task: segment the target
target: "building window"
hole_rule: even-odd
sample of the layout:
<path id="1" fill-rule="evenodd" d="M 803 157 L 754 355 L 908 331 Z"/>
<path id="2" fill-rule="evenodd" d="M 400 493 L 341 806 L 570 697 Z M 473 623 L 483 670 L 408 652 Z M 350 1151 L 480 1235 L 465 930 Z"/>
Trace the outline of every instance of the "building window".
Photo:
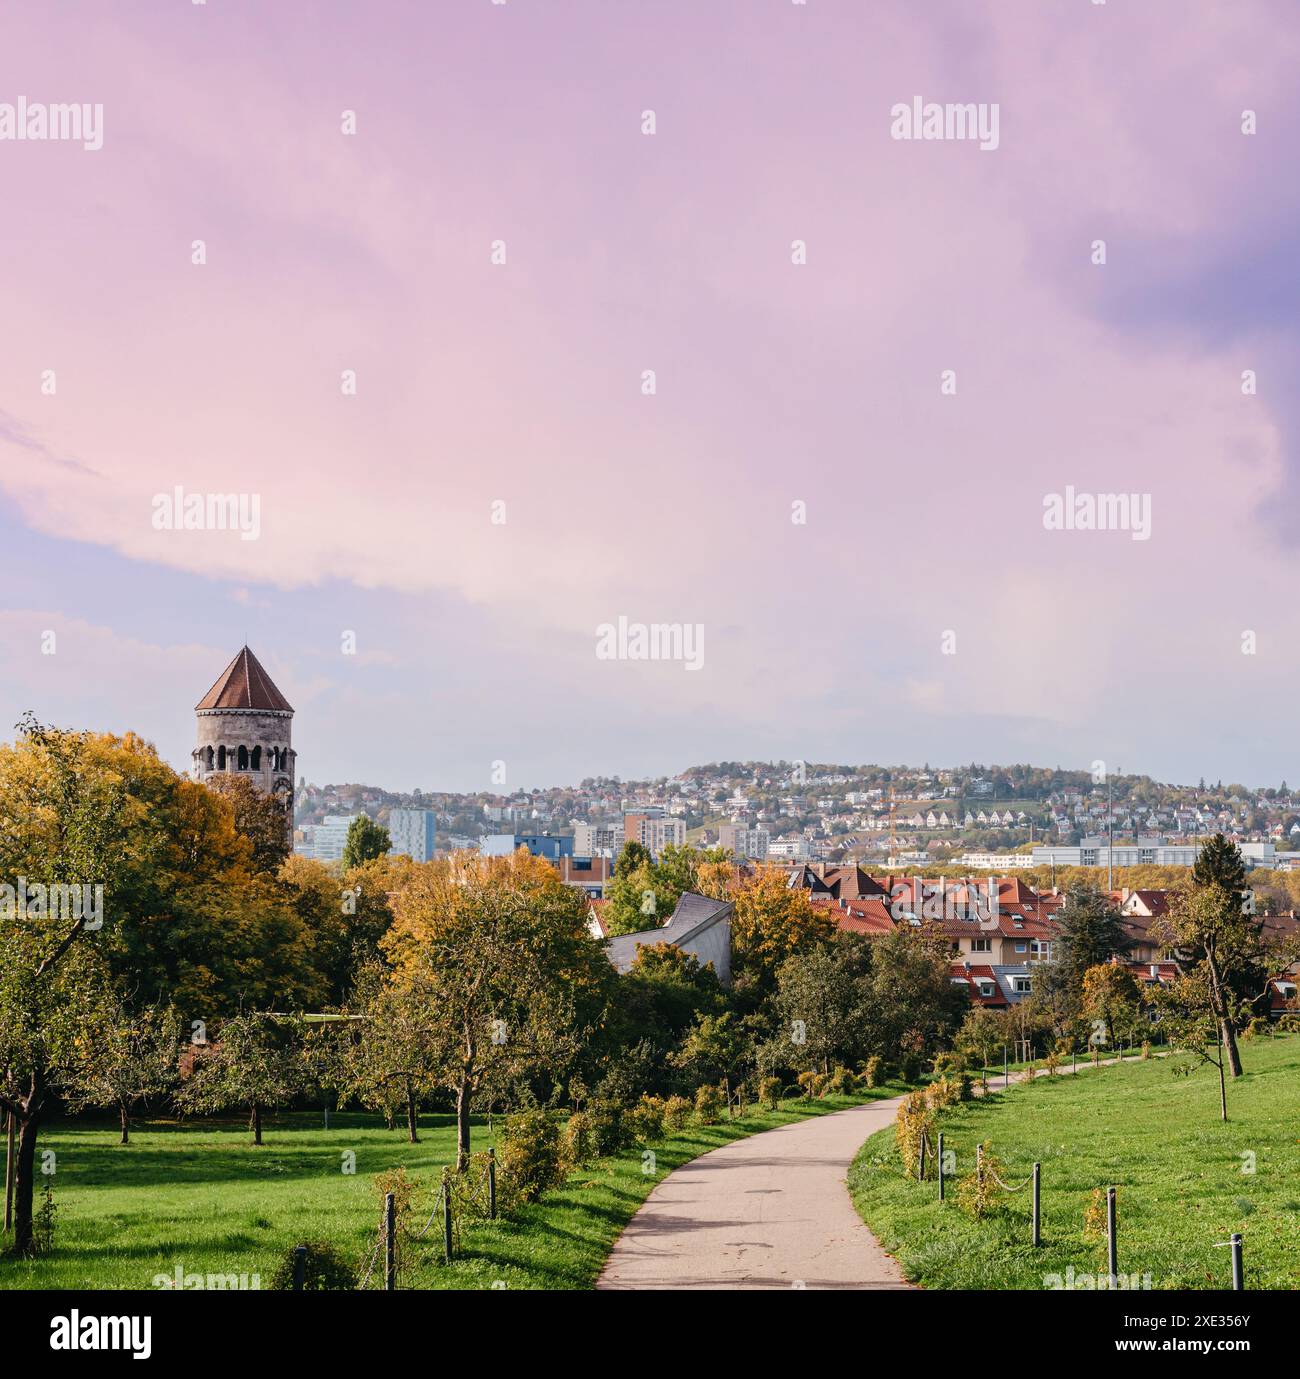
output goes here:
<path id="1" fill-rule="evenodd" d="M 990 938 L 976 938 L 971 941 L 971 952 L 987 953 L 992 951 L 992 942 Z"/>

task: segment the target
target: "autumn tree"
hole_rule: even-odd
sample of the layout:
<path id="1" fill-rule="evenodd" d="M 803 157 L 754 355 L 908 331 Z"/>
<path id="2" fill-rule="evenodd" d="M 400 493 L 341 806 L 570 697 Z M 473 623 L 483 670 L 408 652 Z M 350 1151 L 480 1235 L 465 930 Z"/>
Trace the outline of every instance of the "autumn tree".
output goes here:
<path id="1" fill-rule="evenodd" d="M 553 1071 L 575 1056 L 585 1033 L 584 1014 L 605 989 L 611 970 L 604 952 L 586 927 L 586 898 L 563 882 L 553 866 L 522 851 L 508 858 L 465 853 L 418 868 L 397 897 L 394 924 L 382 944 L 394 967 L 393 984 L 431 1012 L 430 1074 L 456 1097 L 458 1167 L 468 1164 L 472 1106 L 480 1095 L 499 1095 L 518 1079 Z"/>
<path id="2" fill-rule="evenodd" d="M 813 905 L 806 889 L 789 887 L 784 872 L 766 868 L 744 882 L 734 892 L 731 924 L 734 964 L 738 980 L 743 979 L 762 993 L 775 989 L 777 971 L 793 954 L 810 952 L 817 945 L 831 941 L 838 929 L 831 910 Z"/>
<path id="3" fill-rule="evenodd" d="M 1129 967 L 1107 962 L 1097 964 L 1086 971 L 1083 978 L 1081 1007 L 1083 1018 L 1092 1023 L 1094 1036 L 1100 1034 L 1103 1038 L 1090 1038 L 1090 1044 L 1104 1043 L 1112 1047 L 1116 1045 L 1119 1031 L 1132 1031 L 1140 1011 L 1143 993 Z"/>
<path id="4" fill-rule="evenodd" d="M 0 909 L 4 940 L 0 945 L 0 1107 L 11 1115 L 18 1134 L 14 1179 L 14 1251 L 24 1255 L 33 1249 L 32 1213 L 37 1137 L 56 1097 L 72 1085 L 86 1027 L 85 1012 L 101 1004 L 110 985 L 103 928 L 111 916 L 128 802 L 121 781 L 94 769 L 92 736 L 45 728 L 28 715 L 19 726 L 19 742 L 0 748 L 0 880 L 7 886 Z M 103 905 L 96 898 L 95 886 L 102 887 Z"/>
<path id="5" fill-rule="evenodd" d="M 231 806 L 235 830 L 249 845 L 252 868 L 258 872 L 274 874 L 291 854 L 291 832 L 286 805 L 280 798 L 262 791 L 246 776 L 233 773 L 215 773 L 205 782 L 206 788 L 224 798 Z"/>

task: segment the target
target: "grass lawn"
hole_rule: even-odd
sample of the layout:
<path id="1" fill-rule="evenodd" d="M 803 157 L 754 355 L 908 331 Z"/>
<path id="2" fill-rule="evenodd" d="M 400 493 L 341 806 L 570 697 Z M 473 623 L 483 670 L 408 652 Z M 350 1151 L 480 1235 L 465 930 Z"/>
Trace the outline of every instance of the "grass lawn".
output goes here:
<path id="1" fill-rule="evenodd" d="M 423 1116 L 420 1144 L 410 1145 L 403 1129 L 387 1130 L 378 1117 L 334 1113 L 327 1132 L 319 1115 L 293 1114 L 264 1120 L 264 1146 L 252 1148 L 245 1122 L 146 1121 L 134 1128 L 130 1146 L 118 1146 L 115 1127 L 73 1122 L 52 1125 L 40 1137 L 39 1150 L 55 1151 L 56 1242 L 50 1255 L 23 1262 L 0 1253 L 0 1288 L 151 1288 L 158 1273 L 258 1274 L 266 1286 L 283 1252 L 307 1237 L 328 1239 L 359 1263 L 370 1259 L 382 1207 L 373 1175 L 403 1165 L 421 1190 L 410 1216 L 418 1231 L 434 1207 L 442 1166 L 454 1161 L 454 1122 L 451 1116 Z M 619 1233 L 658 1180 L 683 1162 L 745 1135 L 905 1090 L 887 1085 L 864 1097 L 800 1101 L 715 1126 L 690 1128 L 655 1145 L 655 1173 L 643 1175 L 641 1146 L 576 1170 L 565 1184 L 507 1221 L 468 1223 L 461 1239 L 462 1256 L 450 1266 L 443 1264 L 440 1214 L 421 1241 L 405 1244 L 402 1287 L 437 1288 L 585 1289 L 591 1287 Z M 476 1121 L 474 1150 L 489 1144 L 486 1127 Z M 347 1153 L 355 1154 L 355 1174 L 342 1171 Z M 382 1259 L 368 1286 L 382 1286 Z"/>
<path id="2" fill-rule="evenodd" d="M 1043 1247 L 1030 1246 L 1030 1190 L 1000 1197 L 1003 1205 L 977 1222 L 956 1204 L 953 1181 L 945 1205 L 938 1204 L 936 1183 L 904 1179 L 891 1128 L 869 1138 L 849 1171 L 849 1188 L 859 1213 L 911 1279 L 928 1288 L 1042 1289 L 1045 1274 L 1106 1274 L 1106 1240 L 1084 1240 L 1084 1217 L 1095 1187 L 1117 1186 L 1119 1271 L 1149 1276 L 1152 1289 L 1230 1287 L 1229 1251 L 1214 1244 L 1241 1232 L 1248 1289 L 1300 1289 L 1300 1035 L 1242 1042 L 1244 1077 L 1228 1088 L 1230 1122 L 1219 1122 L 1217 1070 L 1204 1066 L 1185 1078 L 1173 1075 L 1170 1058 L 1088 1069 L 1072 1076 L 1046 1077 L 940 1113 L 939 1126 L 957 1157 L 957 1178 L 973 1173 L 976 1143 L 988 1141 L 1012 1186 L 1029 1177 L 1034 1160 L 1042 1163 Z"/>

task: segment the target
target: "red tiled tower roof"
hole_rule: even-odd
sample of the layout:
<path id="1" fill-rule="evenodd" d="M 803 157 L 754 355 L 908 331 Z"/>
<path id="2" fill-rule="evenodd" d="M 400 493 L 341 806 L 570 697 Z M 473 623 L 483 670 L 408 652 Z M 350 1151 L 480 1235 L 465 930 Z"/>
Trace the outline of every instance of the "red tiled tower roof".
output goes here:
<path id="1" fill-rule="evenodd" d="M 231 709 L 245 709 L 293 713 L 292 708 L 248 647 L 244 646 L 208 692 L 196 706 L 196 711 Z"/>

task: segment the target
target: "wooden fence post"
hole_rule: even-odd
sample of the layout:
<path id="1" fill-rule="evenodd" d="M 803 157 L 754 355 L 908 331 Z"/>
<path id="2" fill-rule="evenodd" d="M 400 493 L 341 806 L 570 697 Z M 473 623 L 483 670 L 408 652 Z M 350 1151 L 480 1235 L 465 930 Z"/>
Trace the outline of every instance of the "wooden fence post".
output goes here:
<path id="1" fill-rule="evenodd" d="M 941 1204 L 945 1198 L 944 1150 L 944 1133 L 939 1131 L 938 1138 L 938 1197 Z"/>
<path id="2" fill-rule="evenodd" d="M 1041 1245 L 1041 1200 L 1040 1196 L 1041 1166 L 1039 1162 L 1035 1162 L 1033 1166 L 1032 1185 L 1032 1244 L 1035 1248 Z"/>
<path id="3" fill-rule="evenodd" d="M 1240 1233 L 1235 1233 L 1230 1236 L 1232 1271 L 1232 1291 L 1244 1291 L 1244 1275 L 1242 1249 L 1242 1237 Z"/>
<path id="4" fill-rule="evenodd" d="M 495 1147 L 488 1147 L 488 1181 L 489 1219 L 496 1219 L 497 1211 L 496 1166 Z"/>
<path id="5" fill-rule="evenodd" d="M 396 1250 L 395 1229 L 396 1225 L 395 1196 L 390 1191 L 385 1197 L 385 1291 L 394 1291 L 396 1287 Z"/>
<path id="6" fill-rule="evenodd" d="M 450 1178 L 448 1169 L 444 1168 L 443 1172 L 442 1191 L 444 1248 L 445 1263 L 451 1263 L 453 1256 L 453 1227 Z"/>
<path id="7" fill-rule="evenodd" d="M 1118 1283 L 1117 1250 L 1116 1191 L 1111 1185 L 1107 1190 L 1107 1229 L 1109 1278 L 1111 1291 L 1116 1290 Z"/>

